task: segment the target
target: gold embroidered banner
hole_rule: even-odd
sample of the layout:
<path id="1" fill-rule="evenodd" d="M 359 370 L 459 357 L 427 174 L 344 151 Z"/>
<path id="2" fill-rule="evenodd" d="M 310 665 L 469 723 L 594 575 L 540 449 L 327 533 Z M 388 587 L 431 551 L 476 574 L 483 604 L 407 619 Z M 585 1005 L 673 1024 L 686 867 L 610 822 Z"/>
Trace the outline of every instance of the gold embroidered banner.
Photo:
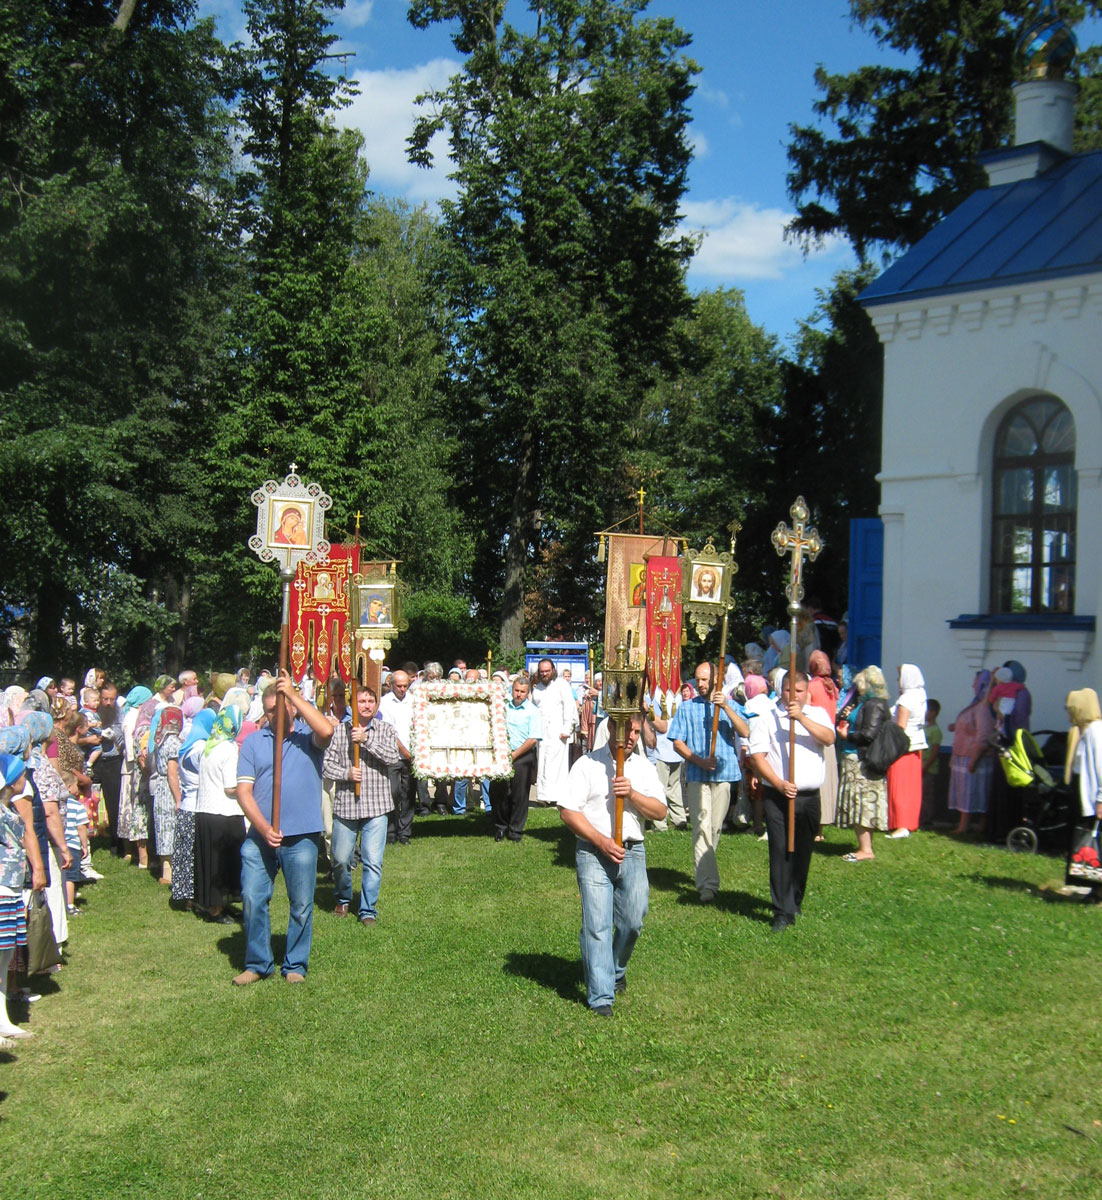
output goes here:
<path id="1" fill-rule="evenodd" d="M 679 690 L 682 624 L 681 589 L 681 567 L 677 557 L 655 555 L 646 559 L 646 618 L 647 640 L 646 675 L 649 692 Z"/>
<path id="2" fill-rule="evenodd" d="M 311 565 L 300 562 L 291 590 L 290 619 L 291 638 L 290 661 L 292 676 L 297 683 L 303 678 L 308 664 L 313 666 L 315 679 L 323 686 L 335 669 L 346 683 L 351 682 L 350 576 L 359 571 L 360 546 L 356 545 L 333 544 L 326 559 Z"/>
<path id="3" fill-rule="evenodd" d="M 647 588 L 646 565 L 648 556 L 666 556 L 677 553 L 675 538 L 648 535 L 609 533 L 607 556 L 605 644 L 606 655 L 611 655 L 618 641 L 630 631 L 632 649 L 643 649 L 647 638 Z"/>

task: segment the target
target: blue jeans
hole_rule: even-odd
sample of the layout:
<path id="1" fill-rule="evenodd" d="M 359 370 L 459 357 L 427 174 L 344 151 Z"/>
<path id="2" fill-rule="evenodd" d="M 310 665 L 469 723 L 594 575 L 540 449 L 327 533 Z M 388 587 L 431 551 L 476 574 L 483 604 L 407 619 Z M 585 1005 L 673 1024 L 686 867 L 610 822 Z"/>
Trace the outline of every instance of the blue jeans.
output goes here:
<path id="1" fill-rule="evenodd" d="M 332 837 L 332 860 L 336 903 L 350 905 L 352 879 L 350 866 L 358 837 L 362 864 L 362 877 L 358 917 L 377 917 L 376 907 L 381 887 L 382 865 L 387 835 L 388 814 L 351 821 L 334 815 Z"/>
<path id="2" fill-rule="evenodd" d="M 290 907 L 285 953 L 281 970 L 284 975 L 295 972 L 306 975 L 312 936 L 312 922 L 319 833 L 285 838 L 280 848 L 272 848 L 251 830 L 241 847 L 241 886 L 244 928 L 246 937 L 245 968 L 266 977 L 276 970 L 271 948 L 270 905 L 276 874 L 282 869 Z"/>
<path id="3" fill-rule="evenodd" d="M 582 906 L 582 924 L 580 936 L 581 956 L 587 991 L 587 1003 L 591 1008 L 613 1004 L 615 983 L 623 977 L 648 908 L 649 890 L 644 847 L 641 842 L 626 849 L 624 860 L 618 864 L 597 851 L 593 844 L 579 837 L 576 844 L 576 870 Z"/>
<path id="4" fill-rule="evenodd" d="M 453 805 L 451 811 L 453 815 L 465 815 L 467 811 L 467 799 L 470 781 L 463 779 L 457 779 L 454 785 Z M 487 812 L 492 811 L 489 796 L 489 781 L 484 779 L 480 781 L 480 792 L 483 809 Z"/>

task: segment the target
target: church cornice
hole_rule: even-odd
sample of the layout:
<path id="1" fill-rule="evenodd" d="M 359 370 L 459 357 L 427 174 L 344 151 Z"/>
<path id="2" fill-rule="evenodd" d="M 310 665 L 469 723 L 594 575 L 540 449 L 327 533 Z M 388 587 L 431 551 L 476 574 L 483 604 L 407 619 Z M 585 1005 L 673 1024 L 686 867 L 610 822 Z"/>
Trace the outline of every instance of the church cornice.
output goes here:
<path id="1" fill-rule="evenodd" d="M 1076 321 L 1085 316 L 1102 316 L 1102 272 L 1077 281 L 1055 280 L 1048 283 L 974 291 L 954 297 L 940 295 L 894 304 L 869 305 L 868 312 L 881 343 L 887 345 L 898 339 L 916 340 L 926 338 L 934 339 L 954 333 L 977 333 L 990 328 L 1026 328 L 1054 320 Z"/>

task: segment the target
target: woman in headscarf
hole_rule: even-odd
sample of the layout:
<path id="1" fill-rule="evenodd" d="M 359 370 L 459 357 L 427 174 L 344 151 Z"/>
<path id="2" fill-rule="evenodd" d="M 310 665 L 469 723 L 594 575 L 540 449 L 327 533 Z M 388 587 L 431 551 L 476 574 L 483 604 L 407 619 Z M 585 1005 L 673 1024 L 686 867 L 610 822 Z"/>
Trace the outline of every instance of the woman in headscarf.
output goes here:
<path id="1" fill-rule="evenodd" d="M 760 719 L 770 706 L 768 681 L 761 674 L 751 673 L 745 676 L 744 687 L 746 698 L 745 710 L 752 729 L 753 719 Z M 763 786 L 759 777 L 744 765 L 742 776 L 742 785 L 750 804 L 753 820 L 753 830 L 760 840 L 767 840 L 768 836 L 764 826 L 764 803 Z M 742 748 L 745 762 L 746 739 L 742 739 Z"/>
<path id="2" fill-rule="evenodd" d="M 163 708 L 159 714 L 160 719 L 153 737 L 151 788 L 157 853 L 161 860 L 161 874 L 159 882 L 165 886 L 170 886 L 172 881 L 171 861 L 174 844 L 176 813 L 181 801 L 178 760 L 181 742 L 183 715 L 178 707 L 170 705 Z"/>
<path id="3" fill-rule="evenodd" d="M 224 911 L 231 898 L 240 891 L 240 853 L 245 834 L 244 818 L 236 800 L 238 746 L 235 739 L 242 726 L 242 709 L 232 705 L 221 709 L 203 748 L 200 762 L 197 807 L 195 904 L 214 921 L 227 925 L 233 919 Z"/>
<path id="4" fill-rule="evenodd" d="M 833 677 L 830 658 L 823 650 L 814 650 L 808 658 L 809 690 L 809 702 L 821 708 L 829 714 L 832 727 L 836 724 L 839 692 Z M 834 824 L 836 819 L 839 786 L 837 758 L 835 748 L 832 744 L 822 747 L 825 771 L 825 776 L 821 791 L 821 824 L 816 840 L 822 841 L 821 826 Z"/>
<path id="5" fill-rule="evenodd" d="M 17 685 L 12 685 L 5 690 L 0 705 L 10 718 L 5 724 L 15 724 L 23 707 L 27 694 L 25 689 Z"/>
<path id="6" fill-rule="evenodd" d="M 200 755 L 217 715 L 212 710 L 204 708 L 202 698 L 194 695 L 181 704 L 185 722 L 178 760 L 178 773 L 181 795 L 180 806 L 176 813 L 171 871 L 171 899 L 192 908 L 194 898 L 196 814 Z"/>
<path id="7" fill-rule="evenodd" d="M 843 861 L 852 863 L 874 859 L 871 833 L 888 829 L 888 805 L 886 780 L 877 773 L 868 770 L 863 759 L 863 751 L 871 742 L 882 722 L 892 720 L 886 684 L 880 668 L 871 665 L 854 678 L 854 698 L 838 712 L 837 730 L 842 737 L 841 785 L 837 817 L 838 827 L 854 827 L 859 845 L 856 851 L 843 856 Z"/>
<path id="8" fill-rule="evenodd" d="M 917 665 L 904 663 L 899 668 L 899 696 L 891 711 L 895 723 L 907 733 L 910 749 L 890 766 L 887 773 L 890 833 L 890 838 L 905 838 L 919 828 L 922 798 L 922 774 L 921 753 L 927 746 L 925 734 L 925 719 L 927 700 L 923 676 Z"/>
<path id="9" fill-rule="evenodd" d="M 769 636 L 769 643 L 763 661 L 763 673 L 767 678 L 778 665 L 788 667 L 788 650 L 790 638 L 789 632 L 780 628 L 771 632 Z"/>
<path id="10" fill-rule="evenodd" d="M 119 838 L 132 846 L 125 858 L 143 869 L 148 867 L 148 814 L 142 793 L 144 753 L 141 749 L 137 727 L 142 708 L 153 698 L 150 688 L 137 686 L 130 690 L 123 703 L 124 713 L 122 723 L 124 762 L 121 777 L 119 817 Z"/>
<path id="11" fill-rule="evenodd" d="M 954 735 L 951 753 L 948 807 L 960 814 L 958 826 L 953 832 L 961 835 L 966 834 L 971 814 L 987 815 L 995 760 L 993 741 L 995 725 L 987 698 L 992 676 L 989 670 L 980 670 L 973 679 L 973 699 L 947 728 Z"/>
<path id="12" fill-rule="evenodd" d="M 67 940 L 68 922 L 65 899 L 64 872 L 71 866 L 72 856 L 65 839 L 65 808 L 68 792 L 54 764 L 45 754 L 45 747 L 53 736 L 53 722 L 47 713 L 29 709 L 20 716 L 20 724 L 27 734 L 28 742 L 25 758 L 31 783 L 38 803 L 42 806 L 49 842 L 46 866 L 49 882 L 45 893 L 51 915 L 55 940 L 60 947 Z"/>

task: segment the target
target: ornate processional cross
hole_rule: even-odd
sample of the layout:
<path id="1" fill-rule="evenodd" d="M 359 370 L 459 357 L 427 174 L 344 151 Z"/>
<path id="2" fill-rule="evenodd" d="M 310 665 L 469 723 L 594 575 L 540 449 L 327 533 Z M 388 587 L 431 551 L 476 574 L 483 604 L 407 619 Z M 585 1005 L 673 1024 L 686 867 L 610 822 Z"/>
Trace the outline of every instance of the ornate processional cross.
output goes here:
<path id="1" fill-rule="evenodd" d="M 793 616 L 804 594 L 802 582 L 802 570 L 804 555 L 814 562 L 822 548 L 822 542 L 816 530 L 805 524 L 810 514 L 804 498 L 800 496 L 789 510 L 794 524 L 792 529 L 780 522 L 772 534 L 772 542 L 779 556 L 789 553 L 793 555 L 786 592 L 789 603 L 788 610 Z"/>

